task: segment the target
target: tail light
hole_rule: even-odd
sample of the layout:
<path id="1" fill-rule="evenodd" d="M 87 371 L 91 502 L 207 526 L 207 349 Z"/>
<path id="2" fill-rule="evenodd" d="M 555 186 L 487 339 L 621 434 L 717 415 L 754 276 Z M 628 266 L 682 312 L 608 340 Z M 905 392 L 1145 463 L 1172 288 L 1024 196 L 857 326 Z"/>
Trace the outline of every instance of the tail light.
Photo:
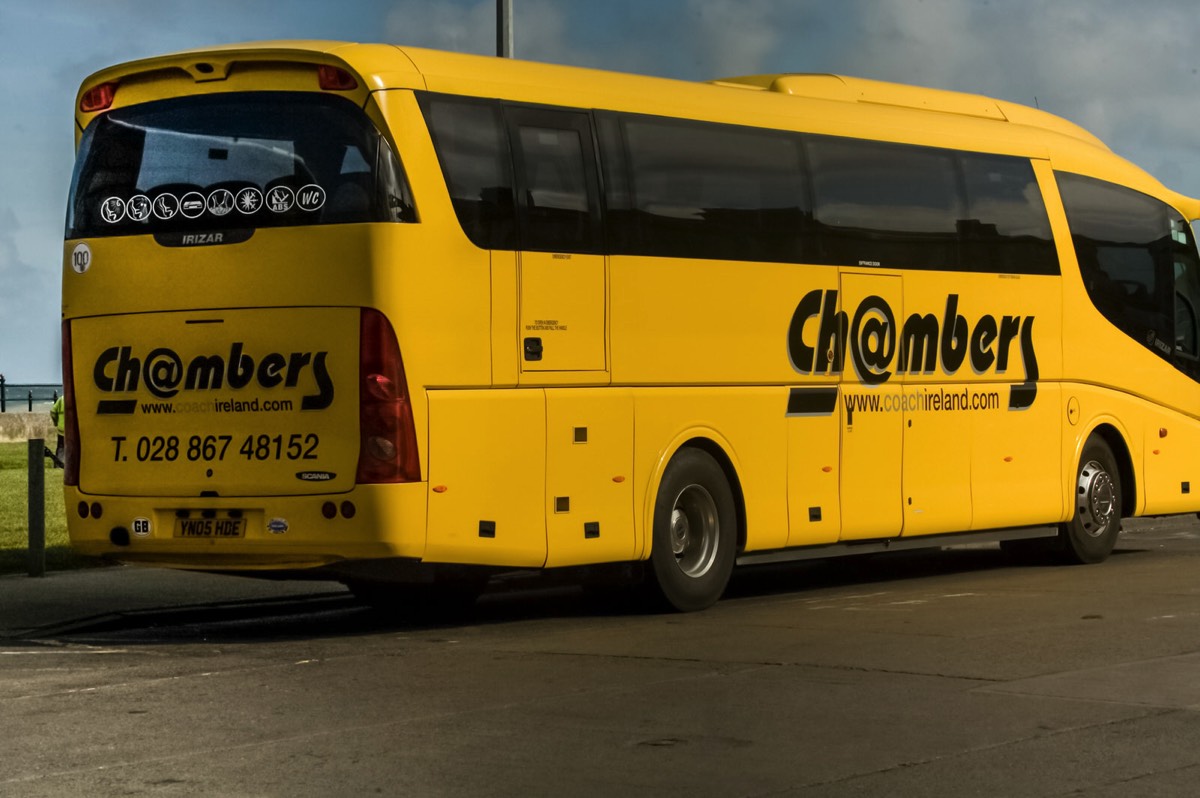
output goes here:
<path id="1" fill-rule="evenodd" d="M 106 110 L 113 104 L 118 83 L 112 82 L 106 82 L 93 87 L 84 93 L 80 99 L 79 108 L 81 112 L 88 113 Z"/>
<path id="2" fill-rule="evenodd" d="M 360 338 L 360 451 L 357 474 L 357 483 L 391 483 L 420 481 L 420 469 L 411 403 L 401 356 L 394 330 L 385 316 L 377 310 L 364 308 L 361 315 Z"/>
<path id="3" fill-rule="evenodd" d="M 358 84 L 354 76 L 347 71 L 338 67 L 327 65 L 318 65 L 318 83 L 321 90 L 349 91 L 357 88 Z"/>
<path id="4" fill-rule="evenodd" d="M 70 321 L 65 321 L 62 325 L 62 357 L 65 443 L 64 462 L 64 484 L 71 486 L 79 486 L 80 442 L 78 418 L 73 383 L 73 364 Z"/>

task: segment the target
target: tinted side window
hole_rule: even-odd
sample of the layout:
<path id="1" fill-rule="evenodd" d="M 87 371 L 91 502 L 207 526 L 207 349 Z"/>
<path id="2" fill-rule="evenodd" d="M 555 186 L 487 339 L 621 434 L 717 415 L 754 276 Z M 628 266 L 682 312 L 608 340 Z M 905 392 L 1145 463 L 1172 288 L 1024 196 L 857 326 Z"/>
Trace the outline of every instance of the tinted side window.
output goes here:
<path id="1" fill-rule="evenodd" d="M 1175 350 L 1173 359 L 1176 366 L 1194 378 L 1200 380 L 1200 255 L 1197 251 L 1192 228 L 1181 215 L 1169 208 L 1168 212 L 1172 241 L 1172 265 L 1174 277 L 1174 290 Z"/>
<path id="2" fill-rule="evenodd" d="M 806 222 L 806 190 L 798 137 L 792 134 L 748 128 L 647 117 L 630 117 L 622 119 L 622 141 L 614 145 L 611 125 L 603 126 L 607 152 L 623 143 L 626 161 L 621 179 L 610 181 L 609 203 L 611 240 L 614 251 L 650 255 L 766 261 L 801 261 L 801 241 Z"/>
<path id="3" fill-rule="evenodd" d="M 1171 355 L 1175 346 L 1174 243 L 1167 205 L 1153 198 L 1129 189 L 1082 176 L 1057 173 L 1058 180 L 1084 284 L 1095 306 L 1120 329 L 1163 356 Z"/>
<path id="4" fill-rule="evenodd" d="M 959 269 L 958 221 L 965 217 L 952 151 L 886 143 L 825 137 L 809 137 L 807 146 L 813 177 L 815 216 L 824 262 L 840 265 L 865 265 L 892 268 Z"/>
<path id="5" fill-rule="evenodd" d="M 582 253 L 599 251 L 601 238 L 598 191 L 595 174 L 595 152 L 588 115 L 581 113 L 510 107 L 506 113 L 512 125 L 520 200 L 520 244 L 522 249 Z"/>
<path id="6" fill-rule="evenodd" d="M 516 244 L 516 227 L 511 160 L 508 141 L 501 119 L 500 106 L 495 103 L 427 96 L 422 96 L 422 105 L 453 204 L 463 230 L 476 246 L 489 249 L 514 249 Z"/>
<path id="7" fill-rule="evenodd" d="M 1059 274 L 1059 265 L 1044 203 L 1029 159 L 640 115 L 517 106 L 426 94 L 421 100 L 460 222 L 477 246 L 499 249 L 517 248 L 675 257 L 1032 274 Z M 600 150 L 604 211 L 602 219 L 592 156 L 592 119 Z"/>
<path id="8" fill-rule="evenodd" d="M 1178 251 L 1174 259 L 1175 287 L 1175 345 L 1177 359 L 1186 364 L 1185 370 L 1195 376 L 1200 376 L 1200 260 L 1196 257 L 1193 238 L 1188 250 Z M 1190 231 L 1181 218 L 1172 222 L 1183 237 L 1191 238 Z"/>
<path id="9" fill-rule="evenodd" d="M 961 156 L 968 214 L 959 224 L 964 269 L 973 271 L 1036 274 L 1059 274 L 1059 266 L 1044 202 L 1030 161 L 1018 158 L 970 153 Z"/>

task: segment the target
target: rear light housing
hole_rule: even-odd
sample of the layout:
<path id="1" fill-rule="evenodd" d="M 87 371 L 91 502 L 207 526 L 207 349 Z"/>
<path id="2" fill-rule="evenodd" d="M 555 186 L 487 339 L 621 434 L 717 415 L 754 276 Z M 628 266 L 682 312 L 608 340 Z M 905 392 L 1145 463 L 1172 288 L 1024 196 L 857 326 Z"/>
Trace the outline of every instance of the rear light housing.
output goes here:
<path id="1" fill-rule="evenodd" d="M 318 83 L 321 90 L 347 91 L 356 89 L 359 85 L 353 75 L 346 70 L 335 66 L 327 65 L 318 65 Z"/>
<path id="2" fill-rule="evenodd" d="M 385 316 L 377 310 L 365 308 L 361 311 L 360 334 L 360 450 L 356 481 L 361 484 L 415 482 L 420 480 L 420 470 L 412 408 L 400 352 L 394 330 Z"/>
<path id="3" fill-rule="evenodd" d="M 64 484 L 70 486 L 79 486 L 80 438 L 73 382 L 73 365 L 70 321 L 64 321 L 62 325 L 62 352 L 63 384 L 65 447 L 64 456 Z"/>
<path id="4" fill-rule="evenodd" d="M 79 110 L 85 113 L 91 113 L 106 110 L 112 106 L 118 84 L 114 82 L 106 82 L 93 87 L 85 92 L 80 99 Z"/>

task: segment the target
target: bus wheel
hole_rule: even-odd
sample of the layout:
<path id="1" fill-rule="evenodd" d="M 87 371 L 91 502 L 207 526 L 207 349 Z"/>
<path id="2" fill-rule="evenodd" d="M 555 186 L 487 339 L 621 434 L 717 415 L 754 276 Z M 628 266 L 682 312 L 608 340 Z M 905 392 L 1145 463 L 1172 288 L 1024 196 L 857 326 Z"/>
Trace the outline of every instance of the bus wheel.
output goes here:
<path id="1" fill-rule="evenodd" d="M 1120 475 L 1110 447 L 1099 438 L 1093 437 L 1085 445 L 1080 459 L 1075 486 L 1075 510 L 1073 519 L 1062 526 L 1059 536 L 1062 557 L 1068 562 L 1085 564 L 1101 562 L 1108 557 L 1115 545 L 1120 529 L 1122 513 Z"/>
<path id="2" fill-rule="evenodd" d="M 652 572 L 659 591 L 668 604 L 676 610 L 687 612 L 703 609 L 715 603 L 721 596 L 731 575 L 735 556 L 737 519 L 733 494 L 723 470 L 712 456 L 700 449 L 684 448 L 679 451 L 667 466 L 658 490 L 654 510 L 651 559 Z"/>

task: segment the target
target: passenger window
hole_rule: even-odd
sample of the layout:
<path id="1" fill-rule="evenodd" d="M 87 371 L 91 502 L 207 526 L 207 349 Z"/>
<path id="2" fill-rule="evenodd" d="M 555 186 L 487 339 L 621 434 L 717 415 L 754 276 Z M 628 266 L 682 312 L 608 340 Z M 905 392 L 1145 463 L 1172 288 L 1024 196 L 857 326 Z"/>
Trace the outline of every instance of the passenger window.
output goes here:
<path id="1" fill-rule="evenodd" d="M 520 194 L 520 247 L 527 250 L 588 253 L 599 251 L 601 239 L 599 227 L 600 219 L 594 148 L 588 116 L 584 113 L 547 111 L 523 108 L 509 108 L 507 114 L 514 127 L 515 156 Z"/>
<path id="2" fill-rule="evenodd" d="M 456 214 L 465 233 L 476 246 L 487 249 L 515 249 L 516 226 L 511 165 L 507 137 L 501 123 L 499 104 L 423 95 L 423 107 Z"/>
<path id="3" fill-rule="evenodd" d="M 624 150 L 629 161 L 616 171 L 618 179 L 609 183 L 609 221 L 614 249 L 621 252 L 667 256 L 785 262 L 802 260 L 802 238 L 810 226 L 799 138 L 793 134 L 749 128 L 646 117 L 625 117 L 622 126 Z M 609 124 L 603 127 L 606 155 L 622 144 Z"/>
<path id="4" fill-rule="evenodd" d="M 919 147 L 828 137 L 810 137 L 807 150 L 814 177 L 815 216 L 827 261 L 833 264 L 952 270 L 959 268 L 957 222 L 964 217 L 952 152 Z"/>
<path id="5" fill-rule="evenodd" d="M 1029 159 L 964 152 L 961 158 L 967 205 L 967 217 L 959 222 L 964 269 L 972 271 L 1026 274 L 1059 274 L 1059 266 L 1045 205 Z"/>

